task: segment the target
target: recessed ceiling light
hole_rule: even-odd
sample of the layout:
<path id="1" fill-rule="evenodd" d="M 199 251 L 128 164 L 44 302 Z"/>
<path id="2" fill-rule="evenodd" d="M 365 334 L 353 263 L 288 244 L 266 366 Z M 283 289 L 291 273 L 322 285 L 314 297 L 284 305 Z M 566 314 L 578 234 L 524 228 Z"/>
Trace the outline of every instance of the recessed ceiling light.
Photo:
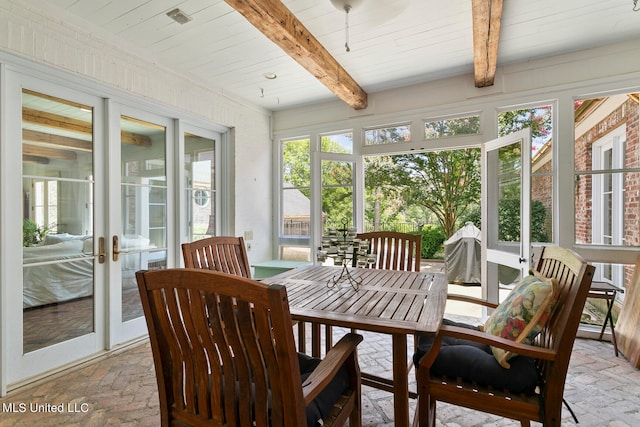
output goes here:
<path id="1" fill-rule="evenodd" d="M 191 17 L 182 11 L 178 8 L 177 8 L 167 12 L 167 16 L 168 16 L 178 23 L 180 24 L 184 24 L 192 20 L 192 17 Z"/>
<path id="2" fill-rule="evenodd" d="M 274 73 L 268 72 L 270 73 L 265 73 L 264 76 L 267 79 L 272 80 L 277 78 L 277 75 Z"/>

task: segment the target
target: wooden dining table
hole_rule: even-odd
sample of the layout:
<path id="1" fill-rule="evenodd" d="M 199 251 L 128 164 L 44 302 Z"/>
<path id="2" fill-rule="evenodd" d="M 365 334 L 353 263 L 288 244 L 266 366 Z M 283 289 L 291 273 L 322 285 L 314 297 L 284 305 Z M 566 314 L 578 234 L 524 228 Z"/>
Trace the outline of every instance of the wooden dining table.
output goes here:
<path id="1" fill-rule="evenodd" d="M 299 321 L 388 334 L 392 336 L 392 378 L 386 378 L 362 372 L 362 384 L 392 392 L 394 396 L 394 425 L 399 426 L 409 426 L 409 376 L 410 364 L 408 358 L 407 335 L 434 335 L 441 324 L 446 304 L 447 282 L 445 275 L 436 273 L 397 271 L 362 268 L 349 268 L 316 265 L 288 271 L 262 280 L 263 283 L 286 285 L 292 319 Z M 350 276 L 334 283 L 337 277 L 346 273 Z"/>

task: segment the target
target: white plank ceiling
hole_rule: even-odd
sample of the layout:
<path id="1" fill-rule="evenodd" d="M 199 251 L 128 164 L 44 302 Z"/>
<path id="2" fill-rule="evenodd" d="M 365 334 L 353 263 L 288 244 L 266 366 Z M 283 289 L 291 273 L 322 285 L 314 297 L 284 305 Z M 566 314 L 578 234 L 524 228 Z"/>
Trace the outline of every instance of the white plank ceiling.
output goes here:
<path id="1" fill-rule="evenodd" d="M 49 8 L 68 23 L 93 32 L 177 72 L 213 88 L 219 88 L 271 110 L 290 108 L 299 105 L 336 99 L 333 94 L 222 0 L 27 0 Z M 284 0 L 282 1 L 368 93 L 465 73 L 473 80 L 473 53 L 471 0 L 363 0 L 350 12 L 350 52 L 345 51 L 345 14 L 335 8 L 329 0 Z M 633 0 L 505 0 L 504 4 L 498 61 L 498 66 L 600 46 L 624 40 L 640 40 L 640 12 L 633 12 Z M 180 26 L 165 14 L 177 7 L 192 17 L 192 21 Z M 276 73 L 276 80 L 265 79 L 264 73 Z"/>

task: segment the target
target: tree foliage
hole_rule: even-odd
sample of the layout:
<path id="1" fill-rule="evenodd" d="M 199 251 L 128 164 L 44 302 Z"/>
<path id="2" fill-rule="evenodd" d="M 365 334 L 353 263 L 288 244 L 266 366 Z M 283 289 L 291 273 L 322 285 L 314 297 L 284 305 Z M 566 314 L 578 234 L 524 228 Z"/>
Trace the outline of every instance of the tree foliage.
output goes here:
<path id="1" fill-rule="evenodd" d="M 283 183 L 299 188 L 304 195 L 310 198 L 311 177 L 310 174 L 310 142 L 307 138 L 302 140 L 288 141 L 283 143 L 282 162 Z"/>
<path id="2" fill-rule="evenodd" d="M 527 128 L 531 128 L 531 135 L 533 139 L 541 137 L 549 137 L 551 133 L 552 120 L 550 107 L 544 107 L 523 109 L 501 112 L 498 116 L 498 136 L 504 136 L 517 131 Z"/>
<path id="3" fill-rule="evenodd" d="M 480 193 L 480 149 L 465 149 L 459 150 L 397 155 L 391 156 L 377 163 L 370 164 L 367 170 L 367 188 L 371 190 L 376 188 L 393 187 L 400 193 L 403 204 L 421 206 L 433 214 L 448 237 L 454 233 L 461 218 L 470 206 L 479 203 Z"/>

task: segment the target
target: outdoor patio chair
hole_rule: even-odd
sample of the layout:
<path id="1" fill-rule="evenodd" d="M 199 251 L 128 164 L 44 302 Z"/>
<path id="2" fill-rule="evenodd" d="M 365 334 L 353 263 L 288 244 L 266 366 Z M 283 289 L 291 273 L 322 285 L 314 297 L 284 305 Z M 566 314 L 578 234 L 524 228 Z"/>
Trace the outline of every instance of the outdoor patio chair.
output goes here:
<path id="1" fill-rule="evenodd" d="M 198 268 L 227 273 L 247 278 L 251 278 L 251 272 L 243 237 L 223 236 L 215 236 L 188 243 L 182 244 L 182 248 L 184 263 L 186 268 Z"/>
<path id="2" fill-rule="evenodd" d="M 361 382 L 356 348 L 363 338 L 358 334 L 346 334 L 321 361 L 296 352 L 286 288 L 279 285 L 270 286 L 248 279 L 223 273 L 193 269 L 166 269 L 153 271 L 138 271 L 136 277 L 150 337 L 160 401 L 161 425 L 210 426 L 284 426 L 288 427 L 342 425 L 348 420 L 350 426 L 361 426 Z"/>
<path id="3" fill-rule="evenodd" d="M 481 304 L 495 309 L 482 330 L 474 326 L 446 320 L 435 337 L 422 337 L 414 359 L 418 384 L 418 397 L 417 424 L 423 427 L 435 426 L 436 402 L 441 401 L 520 421 L 523 426 L 529 426 L 531 421 L 541 422 L 546 426 L 560 426 L 564 387 L 572 349 L 595 268 L 586 263 L 582 257 L 570 250 L 549 246 L 542 249 L 531 276 L 526 276 L 500 305 L 464 296 L 449 296 L 454 299 Z M 514 328 L 522 332 L 515 339 Z"/>
<path id="4" fill-rule="evenodd" d="M 369 241 L 369 252 L 376 254 L 376 260 L 373 264 L 368 264 L 366 268 L 370 268 L 405 271 L 420 271 L 421 249 L 421 235 L 415 235 L 406 233 L 394 232 L 370 232 L 357 234 L 357 238 Z"/>

